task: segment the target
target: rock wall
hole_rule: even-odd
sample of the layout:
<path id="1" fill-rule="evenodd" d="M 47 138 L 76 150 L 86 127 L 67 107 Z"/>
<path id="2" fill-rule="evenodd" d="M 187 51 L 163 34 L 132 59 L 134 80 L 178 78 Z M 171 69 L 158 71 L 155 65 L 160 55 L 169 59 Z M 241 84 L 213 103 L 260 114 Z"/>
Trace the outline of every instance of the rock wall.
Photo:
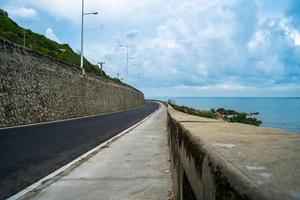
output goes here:
<path id="1" fill-rule="evenodd" d="M 125 84 L 119 83 L 90 74 L 82 75 L 79 67 L 70 65 L 50 57 L 39 54 L 30 49 L 22 47 L 13 43 L 0 39 L 0 127 L 11 126 L 50 121 L 97 114 L 125 110 L 139 107 L 145 104 L 144 95 L 136 89 Z"/>

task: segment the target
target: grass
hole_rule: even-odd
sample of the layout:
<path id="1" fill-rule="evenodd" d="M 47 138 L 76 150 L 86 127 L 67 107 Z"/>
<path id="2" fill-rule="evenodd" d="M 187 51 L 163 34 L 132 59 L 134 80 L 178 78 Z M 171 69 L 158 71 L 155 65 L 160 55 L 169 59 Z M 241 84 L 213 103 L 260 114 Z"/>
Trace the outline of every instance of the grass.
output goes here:
<path id="1" fill-rule="evenodd" d="M 21 27 L 16 23 L 8 17 L 0 13 L 0 37 L 21 45 L 23 45 L 24 35 L 24 31 L 26 38 L 26 47 L 30 48 L 42 54 L 47 55 L 60 60 L 66 63 L 71 64 L 76 66 L 80 66 L 80 55 L 74 52 L 71 47 L 67 44 L 60 44 L 47 38 L 43 35 L 32 32 L 30 29 L 25 29 Z M 88 60 L 84 58 L 84 67 L 87 72 L 95 74 L 95 75 L 104 77 L 119 82 L 121 81 L 118 79 L 109 77 L 104 71 L 101 74 L 101 69 L 96 65 L 91 64 Z"/>
<path id="2" fill-rule="evenodd" d="M 175 109 L 182 112 L 193 115 L 201 117 L 216 119 L 218 118 L 217 112 L 216 114 L 213 110 L 209 111 L 201 111 L 197 109 L 191 107 L 183 106 L 176 105 L 175 103 L 169 100 L 168 103 L 169 104 Z"/>

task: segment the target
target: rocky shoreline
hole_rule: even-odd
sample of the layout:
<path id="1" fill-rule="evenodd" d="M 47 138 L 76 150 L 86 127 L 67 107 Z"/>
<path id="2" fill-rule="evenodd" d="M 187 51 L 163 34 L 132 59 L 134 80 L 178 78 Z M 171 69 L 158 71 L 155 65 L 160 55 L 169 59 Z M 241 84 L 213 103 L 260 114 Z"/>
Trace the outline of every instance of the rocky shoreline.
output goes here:
<path id="1" fill-rule="evenodd" d="M 214 109 L 208 110 L 210 111 L 205 111 L 193 108 L 192 107 L 182 106 L 177 105 L 175 102 L 168 100 L 168 104 L 172 106 L 173 108 L 177 110 L 185 113 L 202 117 L 210 118 L 215 119 L 220 119 L 224 120 L 228 122 L 235 123 L 235 122 L 248 124 L 258 126 L 262 125 L 262 121 L 257 119 L 251 116 L 256 115 L 260 114 L 257 112 L 252 112 L 248 114 L 249 113 L 239 112 L 234 110 L 222 108 Z"/>

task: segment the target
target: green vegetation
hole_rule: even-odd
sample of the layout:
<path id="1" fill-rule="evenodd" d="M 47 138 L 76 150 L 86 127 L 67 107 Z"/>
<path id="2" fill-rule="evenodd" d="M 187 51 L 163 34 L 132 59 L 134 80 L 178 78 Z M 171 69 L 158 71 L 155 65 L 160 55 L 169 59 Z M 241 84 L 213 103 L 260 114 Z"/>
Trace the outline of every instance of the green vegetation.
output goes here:
<path id="1" fill-rule="evenodd" d="M 257 118 L 246 117 L 249 115 L 246 113 L 238 113 L 238 114 L 233 116 L 227 119 L 231 122 L 236 122 L 248 124 L 258 126 L 259 126 L 263 123 L 261 121 L 256 119 Z"/>
<path id="2" fill-rule="evenodd" d="M 200 111 L 200 110 L 185 106 L 181 106 L 177 105 L 173 102 L 169 100 L 168 99 L 168 104 L 170 104 L 173 108 L 177 110 L 188 114 L 195 115 L 201 117 L 217 119 L 218 117 L 217 112 L 216 114 L 213 110 L 209 111 Z"/>
<path id="3" fill-rule="evenodd" d="M 76 53 L 72 50 L 68 44 L 60 44 L 47 38 L 43 35 L 35 33 L 28 29 L 25 29 L 21 27 L 16 23 L 8 17 L 1 12 L 0 13 L 0 37 L 11 41 L 18 44 L 23 45 L 24 35 L 24 31 L 26 36 L 26 43 L 25 41 L 26 46 L 41 54 L 47 55 L 60 60 L 66 63 L 78 66 L 80 65 L 80 55 Z M 101 69 L 96 65 L 91 64 L 89 61 L 84 58 L 84 67 L 86 71 L 94 74 L 100 76 L 111 79 L 115 81 L 120 82 L 120 80 L 115 78 L 111 78 L 103 71 L 101 74 Z"/>
<path id="4" fill-rule="evenodd" d="M 203 111 L 189 107 L 176 105 L 174 101 L 168 100 L 168 104 L 172 106 L 175 109 L 182 112 L 193 115 L 203 117 L 217 119 L 222 119 L 229 122 L 236 122 L 259 126 L 262 124 L 262 121 L 258 120 L 255 118 L 248 117 L 248 113 L 242 113 L 232 110 L 227 110 L 223 108 L 220 108 L 216 110 L 212 109 L 209 111 Z"/>

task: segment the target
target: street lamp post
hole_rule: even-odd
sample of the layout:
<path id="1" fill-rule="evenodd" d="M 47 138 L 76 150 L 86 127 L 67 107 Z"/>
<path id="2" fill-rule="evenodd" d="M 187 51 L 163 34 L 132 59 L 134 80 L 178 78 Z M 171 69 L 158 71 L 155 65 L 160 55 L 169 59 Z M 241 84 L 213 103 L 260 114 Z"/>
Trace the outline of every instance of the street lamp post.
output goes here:
<path id="1" fill-rule="evenodd" d="M 120 75 L 122 75 L 120 73 L 116 73 L 117 77 L 117 79 L 121 80 L 120 79 Z"/>
<path id="2" fill-rule="evenodd" d="M 129 67 L 127 67 L 127 84 L 128 82 L 128 77 L 129 71 Z M 128 60 L 131 59 L 133 59 L 131 60 L 135 59 L 135 57 L 132 57 L 128 58 Z M 126 65 L 128 66 L 129 64 Z M 128 61 L 126 62 L 128 63 Z"/>
<path id="3" fill-rule="evenodd" d="M 101 76 L 103 76 L 103 65 L 106 63 L 102 61 L 97 63 L 98 65 L 99 63 L 101 70 Z"/>
<path id="4" fill-rule="evenodd" d="M 121 44 L 118 46 L 126 48 L 127 53 L 126 62 L 126 67 L 125 80 L 126 84 L 127 83 L 128 75 L 128 59 L 129 61 L 128 55 L 129 57 L 128 52 L 128 45 L 123 45 Z"/>
<path id="5" fill-rule="evenodd" d="M 133 64 L 133 65 L 138 67 L 138 82 L 137 80 L 138 83 L 137 84 L 139 89 L 142 83 L 142 68 L 140 64 Z"/>
<path id="6" fill-rule="evenodd" d="M 82 8 L 81 23 L 81 56 L 80 67 L 82 70 L 83 75 L 85 75 L 85 71 L 83 67 L 83 58 L 84 60 L 83 53 L 83 41 L 84 25 L 84 16 L 87 15 L 92 15 L 90 14 L 96 15 L 99 13 L 97 12 L 85 13 L 84 10 L 84 0 L 82 0 Z"/>
<path id="7" fill-rule="evenodd" d="M 128 53 L 129 46 L 128 45 L 124 45 L 120 44 L 119 46 L 121 47 L 125 47 L 127 51 L 126 52 L 127 57 L 126 58 L 126 72 L 125 77 L 126 75 L 125 80 L 125 82 L 128 83 L 128 77 L 129 63 L 129 59 L 134 59 L 136 58 L 132 57 L 129 58 L 129 51 Z"/>

